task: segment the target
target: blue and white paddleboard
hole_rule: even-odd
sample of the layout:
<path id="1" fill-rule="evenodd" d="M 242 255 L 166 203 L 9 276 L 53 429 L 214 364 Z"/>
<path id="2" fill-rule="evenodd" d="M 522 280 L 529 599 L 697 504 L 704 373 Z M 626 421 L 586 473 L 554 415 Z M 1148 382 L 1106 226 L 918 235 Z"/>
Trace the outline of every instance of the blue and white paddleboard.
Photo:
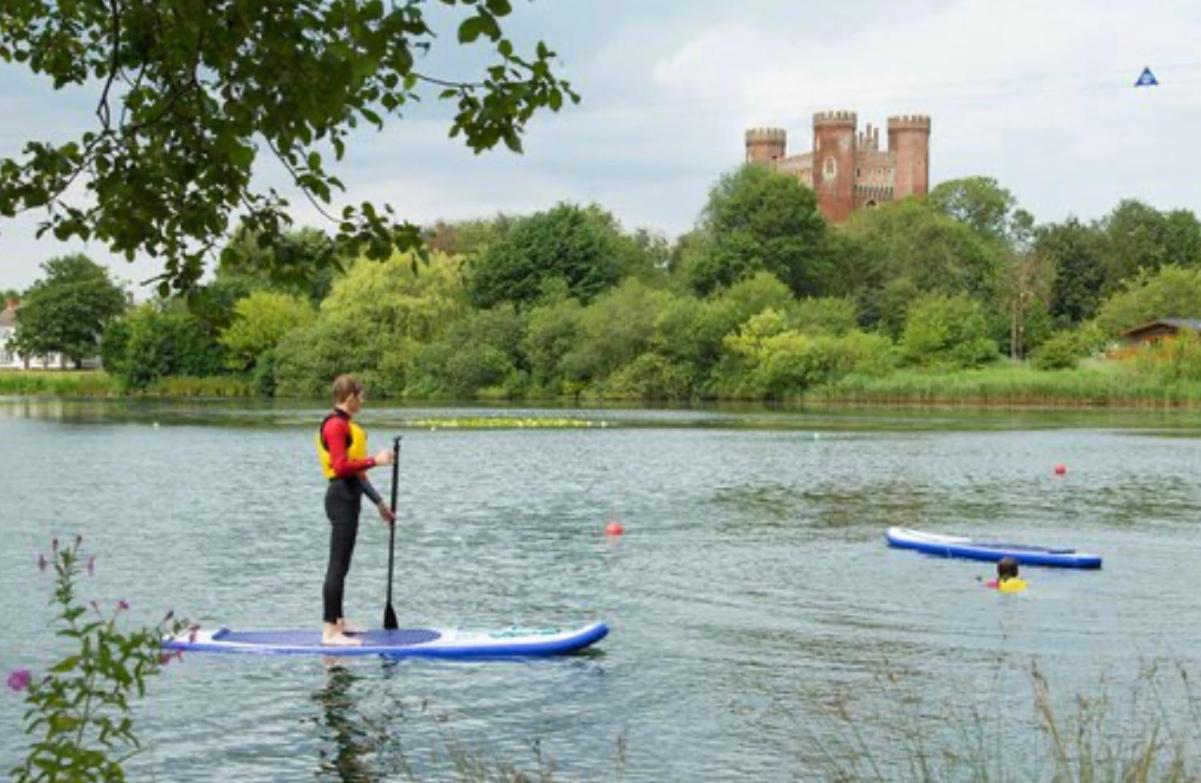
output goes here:
<path id="1" fill-rule="evenodd" d="M 1005 557 L 1011 557 L 1020 564 L 1094 569 L 1102 566 L 1102 558 L 1098 555 L 1079 552 L 1073 549 L 1048 547 L 978 540 L 960 536 L 944 535 L 891 526 L 886 533 L 888 544 L 894 547 L 911 549 L 929 554 L 947 557 L 959 557 L 987 561 L 998 561 Z"/>
<path id="2" fill-rule="evenodd" d="M 353 635 L 363 642 L 357 646 L 327 646 L 322 644 L 320 630 L 275 630 L 239 631 L 228 629 L 186 631 L 163 641 L 163 648 L 170 650 L 272 654 L 313 654 L 341 656 L 379 655 L 391 658 L 412 657 L 463 659 L 546 656 L 570 653 L 586 648 L 605 637 L 609 630 L 605 623 L 598 622 L 577 629 L 533 628 L 512 628 L 490 631 L 472 631 L 453 629 L 411 628 L 392 630 L 373 630 Z"/>

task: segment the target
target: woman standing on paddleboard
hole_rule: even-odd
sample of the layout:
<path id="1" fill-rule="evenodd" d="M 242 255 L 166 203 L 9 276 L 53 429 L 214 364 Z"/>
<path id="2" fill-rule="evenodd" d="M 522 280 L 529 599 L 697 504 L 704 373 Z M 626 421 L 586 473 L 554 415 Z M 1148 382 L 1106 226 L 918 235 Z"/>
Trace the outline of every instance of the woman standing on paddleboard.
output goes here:
<path id="1" fill-rule="evenodd" d="M 331 526 L 328 564 L 323 587 L 323 617 L 322 640 L 327 645 L 358 645 L 361 641 L 347 634 L 354 632 L 346 626 L 343 608 L 344 582 L 349 569 L 357 535 L 362 495 L 366 494 L 377 507 L 382 520 L 389 525 L 394 523 L 395 516 L 368 479 L 366 473 L 372 467 L 391 464 L 394 457 L 392 450 L 382 450 L 372 458 L 367 456 L 366 432 L 351 419 L 360 411 L 364 400 L 364 385 L 353 376 L 344 374 L 337 377 L 333 385 L 334 410 L 322 420 L 316 440 L 317 450 L 323 473 L 329 481 L 324 503 Z"/>

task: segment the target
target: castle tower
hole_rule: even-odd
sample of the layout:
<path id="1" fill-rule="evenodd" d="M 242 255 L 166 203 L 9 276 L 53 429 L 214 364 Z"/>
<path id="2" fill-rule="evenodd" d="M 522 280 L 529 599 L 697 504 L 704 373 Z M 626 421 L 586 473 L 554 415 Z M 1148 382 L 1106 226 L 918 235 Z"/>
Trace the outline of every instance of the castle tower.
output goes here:
<path id="1" fill-rule="evenodd" d="M 855 163 L 856 149 L 856 113 L 848 111 L 819 112 L 813 116 L 814 144 L 812 162 L 812 178 L 820 209 L 827 220 L 837 223 L 848 219 L 854 208 Z"/>
<path id="2" fill-rule="evenodd" d="M 912 195 L 923 196 L 929 191 L 929 155 L 930 117 L 922 115 L 902 115 L 888 118 L 887 123 L 888 128 L 889 150 L 896 155 L 894 188 L 895 198 L 900 199 Z"/>
<path id="3" fill-rule="evenodd" d="M 746 162 L 770 165 L 785 158 L 786 144 L 786 130 L 778 128 L 754 128 L 745 132 Z"/>

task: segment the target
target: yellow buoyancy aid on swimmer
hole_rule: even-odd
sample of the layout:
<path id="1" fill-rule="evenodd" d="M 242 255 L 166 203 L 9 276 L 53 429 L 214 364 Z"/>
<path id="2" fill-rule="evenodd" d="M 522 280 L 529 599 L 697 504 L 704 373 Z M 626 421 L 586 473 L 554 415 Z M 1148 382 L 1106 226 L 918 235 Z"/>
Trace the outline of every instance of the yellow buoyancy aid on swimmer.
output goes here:
<path id="1" fill-rule="evenodd" d="M 1000 581 L 997 586 L 997 590 L 1002 593 L 1018 593 L 1026 590 L 1028 586 L 1027 582 L 1019 577 L 1012 577 Z"/>
<path id="2" fill-rule="evenodd" d="M 367 436 L 365 430 L 352 420 L 347 420 L 348 432 L 346 443 L 347 455 L 350 460 L 362 460 L 367 458 Z M 322 471 L 325 477 L 331 480 L 337 477 L 333 468 L 331 456 L 323 435 L 325 426 L 328 421 L 339 414 L 331 413 L 323 419 L 316 436 L 316 447 Z"/>

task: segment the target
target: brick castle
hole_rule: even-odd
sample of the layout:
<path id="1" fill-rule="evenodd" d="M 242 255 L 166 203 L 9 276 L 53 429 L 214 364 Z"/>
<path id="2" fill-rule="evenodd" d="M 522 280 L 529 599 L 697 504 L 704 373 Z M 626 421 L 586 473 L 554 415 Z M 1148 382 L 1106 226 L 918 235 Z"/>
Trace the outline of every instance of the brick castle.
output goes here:
<path id="1" fill-rule="evenodd" d="M 857 131 L 857 114 L 847 111 L 820 112 L 813 116 L 813 151 L 790 156 L 786 155 L 786 131 L 778 128 L 755 128 L 745 132 L 746 162 L 767 165 L 781 172 L 791 174 L 815 190 L 822 214 L 831 222 L 843 222 L 854 211 L 913 195 L 922 196 L 928 192 L 930 118 L 923 115 L 894 116 L 887 119 L 888 149 L 879 149 L 879 129 L 867 124 L 865 131 Z"/>

